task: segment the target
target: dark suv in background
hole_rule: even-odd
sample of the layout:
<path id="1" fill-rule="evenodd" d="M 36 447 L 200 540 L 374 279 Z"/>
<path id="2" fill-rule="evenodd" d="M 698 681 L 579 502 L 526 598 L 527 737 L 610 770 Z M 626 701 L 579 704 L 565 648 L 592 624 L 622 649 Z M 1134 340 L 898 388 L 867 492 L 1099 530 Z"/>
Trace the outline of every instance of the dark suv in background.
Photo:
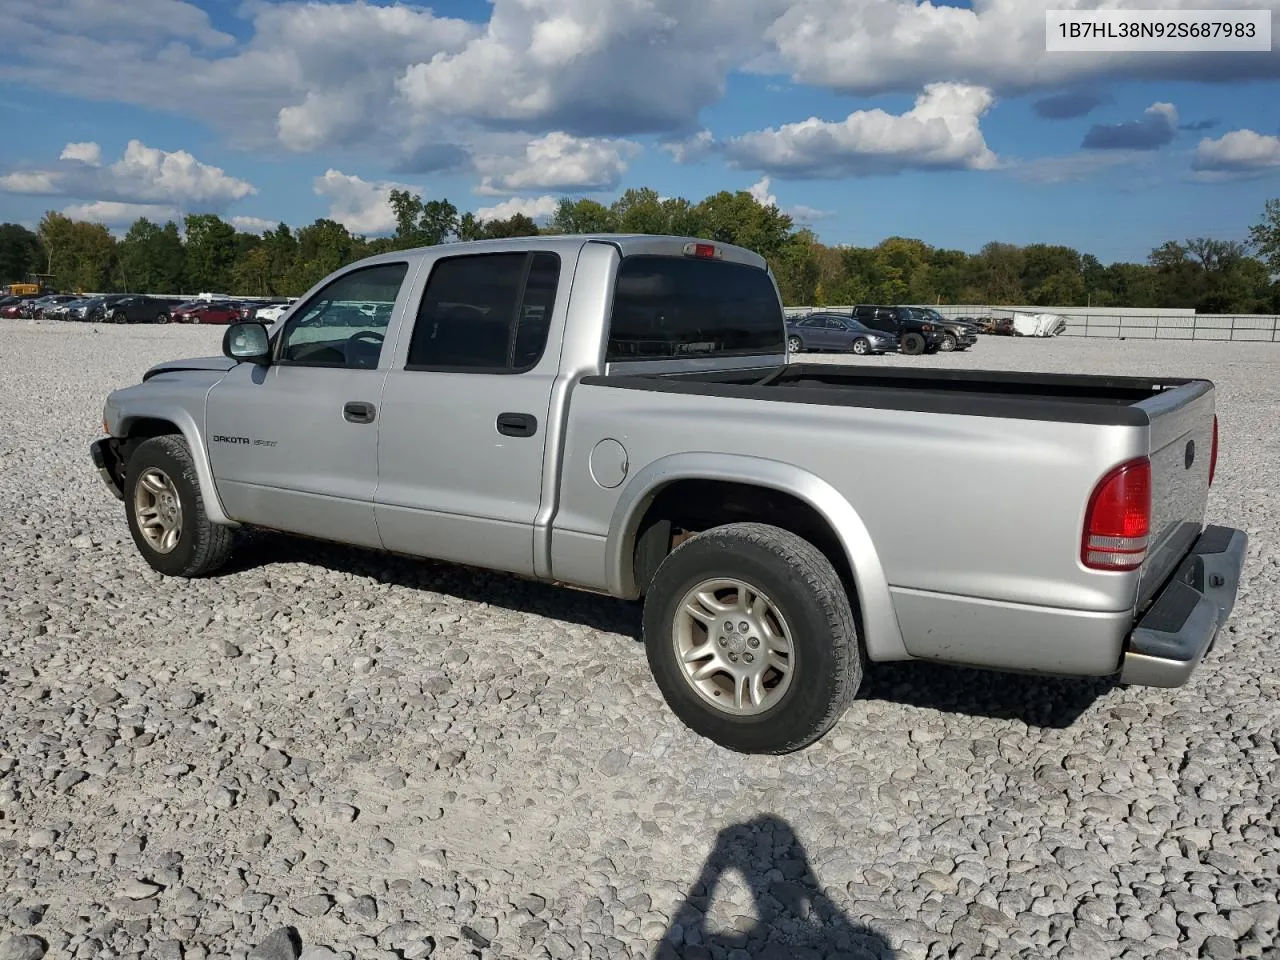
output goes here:
<path id="1" fill-rule="evenodd" d="M 942 349 L 946 334 L 944 330 L 920 308 L 861 304 L 854 307 L 853 318 L 867 327 L 898 335 L 901 354 L 916 355 L 923 353 L 935 353 Z"/>
<path id="2" fill-rule="evenodd" d="M 932 308 L 917 308 L 932 322 L 943 330 L 943 342 L 940 348 L 944 353 L 956 350 L 965 350 L 975 345 L 978 340 L 978 330 L 977 325 L 958 318 L 947 318 Z"/>
<path id="3" fill-rule="evenodd" d="M 173 305 L 169 301 L 144 295 L 129 295 L 115 299 L 106 310 L 105 318 L 110 322 L 117 323 L 168 323 L 170 318 L 170 310 Z"/>

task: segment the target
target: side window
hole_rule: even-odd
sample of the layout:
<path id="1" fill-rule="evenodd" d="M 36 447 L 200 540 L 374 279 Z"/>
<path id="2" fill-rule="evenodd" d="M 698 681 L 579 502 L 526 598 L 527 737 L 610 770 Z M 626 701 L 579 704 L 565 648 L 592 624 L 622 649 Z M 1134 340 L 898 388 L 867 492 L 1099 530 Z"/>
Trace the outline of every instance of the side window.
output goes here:
<path id="1" fill-rule="evenodd" d="M 524 372 L 537 364 L 545 348 L 559 280 L 560 260 L 557 254 L 515 252 L 447 257 L 437 261 L 428 280 L 418 312 L 406 366 L 410 370 L 451 370 L 481 372 Z"/>
<path id="2" fill-rule="evenodd" d="M 391 317 L 392 309 L 408 270 L 407 262 L 377 264 L 347 273 L 329 283 L 292 315 L 283 331 L 279 359 L 283 364 L 355 368 L 376 368 L 380 358 L 385 332 Z"/>

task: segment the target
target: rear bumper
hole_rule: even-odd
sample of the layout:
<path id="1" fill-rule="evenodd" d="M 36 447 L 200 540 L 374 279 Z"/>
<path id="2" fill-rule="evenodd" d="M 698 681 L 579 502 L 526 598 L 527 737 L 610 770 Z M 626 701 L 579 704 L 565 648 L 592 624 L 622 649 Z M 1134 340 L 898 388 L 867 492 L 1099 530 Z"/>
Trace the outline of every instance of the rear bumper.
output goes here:
<path id="1" fill-rule="evenodd" d="M 120 500 L 124 499 L 122 479 L 122 465 L 114 438 L 105 438 L 92 442 L 90 449 L 90 455 L 104 482 L 116 497 Z"/>
<path id="2" fill-rule="evenodd" d="M 1241 530 L 1211 525 L 1205 529 L 1183 562 L 1130 634 L 1123 659 L 1119 681 L 1130 684 L 1163 687 L 1176 687 L 1185 684 L 1213 642 L 1234 607 L 1247 546 L 1247 535 Z"/>

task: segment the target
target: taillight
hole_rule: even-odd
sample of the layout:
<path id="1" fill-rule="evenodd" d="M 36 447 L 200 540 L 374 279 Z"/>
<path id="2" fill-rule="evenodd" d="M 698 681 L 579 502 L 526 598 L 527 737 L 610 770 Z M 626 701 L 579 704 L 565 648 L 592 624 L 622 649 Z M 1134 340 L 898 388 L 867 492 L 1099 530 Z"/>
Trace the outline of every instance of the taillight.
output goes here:
<path id="1" fill-rule="evenodd" d="M 1138 569 L 1144 562 L 1149 541 L 1151 505 L 1151 467 L 1149 459 L 1145 456 L 1124 463 L 1107 473 L 1095 487 L 1086 510 L 1081 549 L 1081 559 L 1086 568 L 1109 571 L 1125 571 Z"/>
<path id="2" fill-rule="evenodd" d="M 1209 469 L 1209 485 L 1211 486 L 1215 477 L 1219 446 L 1219 429 L 1217 416 L 1215 415 L 1213 421 L 1212 434 L 1211 455 Z"/>

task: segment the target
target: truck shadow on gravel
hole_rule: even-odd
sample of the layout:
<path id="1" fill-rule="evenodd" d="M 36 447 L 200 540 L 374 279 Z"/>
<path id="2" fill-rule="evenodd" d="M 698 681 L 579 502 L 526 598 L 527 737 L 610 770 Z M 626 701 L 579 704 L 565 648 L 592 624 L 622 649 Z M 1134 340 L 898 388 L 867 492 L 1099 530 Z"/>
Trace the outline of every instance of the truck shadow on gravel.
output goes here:
<path id="1" fill-rule="evenodd" d="M 778 960 L 838 957 L 842 960 L 892 960 L 895 954 L 885 937 L 870 926 L 851 920 L 825 893 L 793 828 L 779 817 L 766 815 L 720 829 L 712 852 L 684 899 L 673 908 L 670 924 L 651 955 L 654 960 L 706 960 L 728 956 Z M 713 907 L 719 897 L 729 902 L 726 910 Z"/>
<path id="2" fill-rule="evenodd" d="M 222 572 L 224 576 L 265 568 L 277 563 L 303 563 L 404 588 L 434 592 L 457 599 L 577 624 L 642 642 L 641 604 L 495 572 L 453 564 L 404 557 L 264 532 L 236 551 Z M 1068 728 L 1102 696 L 1116 688 L 1114 678 L 1082 679 L 1044 677 L 920 662 L 875 664 L 868 672 L 858 698 L 979 717 L 1020 721 L 1034 727 Z"/>

